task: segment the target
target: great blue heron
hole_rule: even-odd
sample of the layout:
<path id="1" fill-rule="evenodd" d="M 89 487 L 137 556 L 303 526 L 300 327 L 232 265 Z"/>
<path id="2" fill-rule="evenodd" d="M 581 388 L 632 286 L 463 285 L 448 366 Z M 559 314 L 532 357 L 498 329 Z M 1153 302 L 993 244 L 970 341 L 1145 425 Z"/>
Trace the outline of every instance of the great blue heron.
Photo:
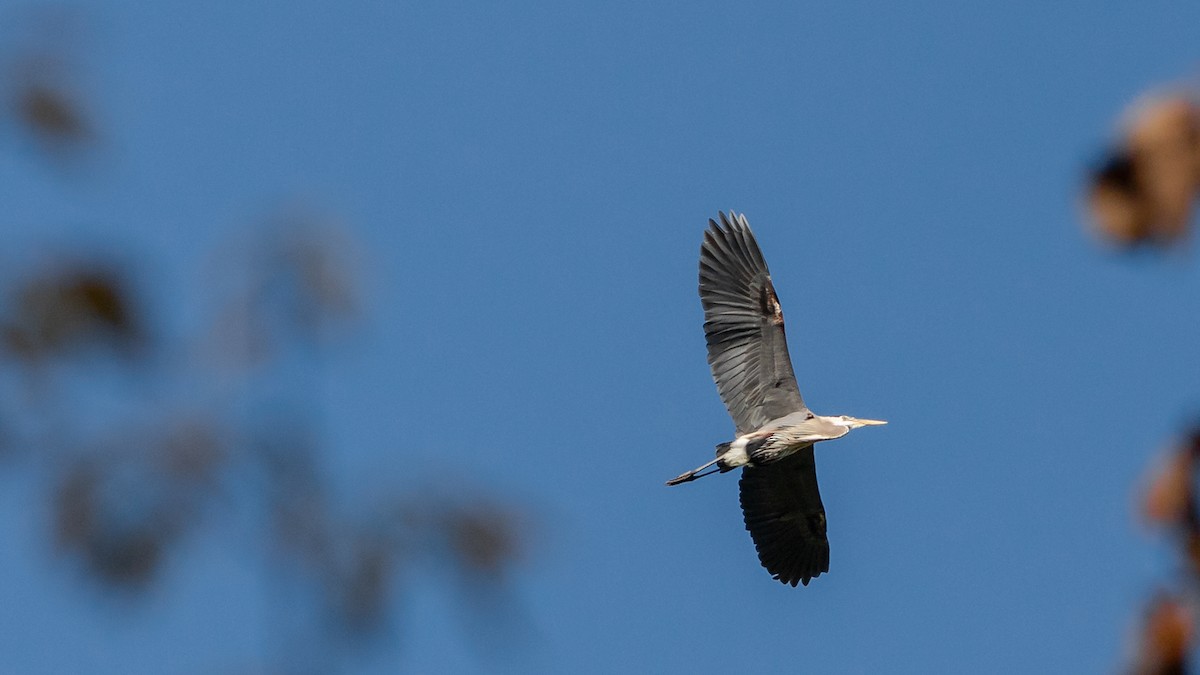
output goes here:
<path id="1" fill-rule="evenodd" d="M 736 439 L 718 446 L 716 459 L 666 482 L 674 486 L 713 473 L 744 467 L 738 486 L 745 524 L 754 542 L 762 565 L 779 581 L 795 586 L 828 571 L 829 555 L 825 513 L 818 490 L 813 448 L 816 442 L 839 438 L 855 428 L 887 422 L 843 416 L 819 416 L 808 410 L 799 391 L 787 349 L 782 310 L 763 257 L 744 215 L 731 212 L 729 217 L 719 212 L 720 224 L 710 219 L 700 254 L 699 291 L 704 309 L 708 359 L 719 392 L 736 426 Z"/>

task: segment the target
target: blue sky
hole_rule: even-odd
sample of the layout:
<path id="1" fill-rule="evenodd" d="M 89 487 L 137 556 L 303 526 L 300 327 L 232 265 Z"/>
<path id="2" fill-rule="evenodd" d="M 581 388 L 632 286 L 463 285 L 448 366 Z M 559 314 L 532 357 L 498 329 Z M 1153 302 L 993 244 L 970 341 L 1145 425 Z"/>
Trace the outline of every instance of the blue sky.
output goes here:
<path id="1" fill-rule="evenodd" d="M 467 488 L 520 499 L 537 515 L 536 545 L 516 579 L 529 649 L 493 663 L 474 655 L 450 592 L 433 577 L 404 604 L 397 641 L 347 670 L 623 672 L 1097 672 L 1120 665 L 1141 603 L 1171 573 L 1171 556 L 1134 518 L 1136 487 L 1151 459 L 1200 407 L 1194 303 L 1200 279 L 1193 252 L 1123 258 L 1095 244 L 1079 225 L 1082 170 L 1111 142 L 1120 111 L 1146 90 L 1196 75 L 1196 3 L 828 3 L 449 3 L 109 3 L 87 7 L 85 39 L 72 46 L 102 134 L 96 169 L 65 177 L 9 133 L 0 151 L 0 198 L 8 259 L 56 246 L 117 251 L 139 260 L 163 300 L 186 298 L 169 318 L 183 331 L 210 255 L 281 204 L 305 204 L 336 216 L 355 236 L 369 312 L 358 333 L 305 379 L 337 451 L 328 464 L 338 485 L 416 486 L 461 473 Z M 728 475 L 669 490 L 662 481 L 703 462 L 733 431 L 706 368 L 696 274 L 702 228 L 718 209 L 745 211 L 767 256 L 787 320 L 794 364 L 805 399 L 817 412 L 889 419 L 817 450 L 832 549 L 830 572 L 803 589 L 783 588 L 759 567 Z M 113 613 L 47 560 L 36 479 L 6 477 L 0 495 L 0 563 L 7 600 L 0 604 L 0 658 L 18 672 L 161 672 L 207 672 L 267 662 L 259 569 L 216 541 L 195 540 L 155 596 Z"/>

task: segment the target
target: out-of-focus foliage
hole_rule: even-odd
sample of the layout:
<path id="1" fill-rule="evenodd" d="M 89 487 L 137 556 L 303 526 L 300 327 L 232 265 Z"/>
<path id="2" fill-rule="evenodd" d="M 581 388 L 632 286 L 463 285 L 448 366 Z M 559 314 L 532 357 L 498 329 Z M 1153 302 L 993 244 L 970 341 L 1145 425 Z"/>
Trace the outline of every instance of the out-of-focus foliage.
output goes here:
<path id="1" fill-rule="evenodd" d="M 276 351 L 294 343 L 309 345 L 331 344 L 353 326 L 363 310 L 356 281 L 351 273 L 359 262 L 349 231 L 327 219 L 305 211 L 288 210 L 285 214 L 271 218 L 263 226 L 259 236 L 231 244 L 222 254 L 214 274 L 223 277 L 223 305 L 209 330 L 208 356 L 223 365 L 235 368 L 265 364 L 278 355 Z"/>
<path id="2" fill-rule="evenodd" d="M 10 355 L 27 364 L 34 365 L 47 359 L 96 346 L 108 346 L 127 356 L 141 347 L 145 337 L 141 318 L 127 289 L 128 282 L 115 267 L 104 263 L 83 262 L 39 272 L 32 277 L 20 280 L 9 292 L 7 304 L 10 308 L 0 325 L 0 344 Z"/>
<path id="3" fill-rule="evenodd" d="M 1200 107 L 1191 95 L 1180 94 L 1147 100 L 1137 105 L 1129 116 L 1120 140 L 1116 147 L 1092 174 L 1088 191 L 1088 206 L 1095 231 L 1104 239 L 1120 247 L 1131 247 L 1143 244 L 1166 246 L 1181 241 L 1187 233 L 1191 221 L 1195 199 L 1200 188 Z"/>
<path id="4" fill-rule="evenodd" d="M 481 496 L 466 505 L 457 495 L 427 490 L 391 493 L 386 503 L 363 505 L 336 497 L 326 471 L 340 440 L 316 434 L 305 392 L 290 390 L 286 401 L 255 393 L 288 390 L 270 381 L 310 368 L 368 313 L 354 272 L 358 265 L 350 230 L 304 212 L 286 211 L 221 251 L 200 295 L 213 310 L 195 331 L 181 335 L 163 325 L 172 307 L 151 305 L 145 298 L 197 297 L 145 286 L 156 261 L 117 260 L 91 253 L 47 261 L 29 261 L 0 275 L 0 387 L 30 390 L 0 400 L 0 449 L 11 459 L 0 467 L 29 477 L 51 475 L 44 497 L 52 515 L 46 524 L 47 540 L 91 582 L 135 598 L 180 573 L 172 563 L 186 538 L 212 535 L 228 523 L 260 523 L 264 550 L 245 550 L 246 560 L 263 560 L 274 568 L 263 579 L 292 579 L 304 586 L 266 597 L 311 598 L 314 622 L 300 639 L 320 663 L 335 664 L 343 650 L 361 647 L 362 640 L 328 640 L 329 635 L 352 637 L 387 635 L 407 585 L 422 582 L 420 569 L 453 567 L 466 594 L 505 587 L 527 544 L 520 508 L 501 498 Z M 0 92 L 7 104 L 0 114 L 32 146 L 53 159 L 80 149 L 98 135 L 65 56 L 40 48 L 7 56 Z M 256 414 L 252 411 L 299 409 L 307 413 Z M 203 396 L 216 389 L 231 395 Z"/>
<path id="5" fill-rule="evenodd" d="M 1095 233 L 1112 244 L 1128 250 L 1143 245 L 1166 247 L 1185 241 L 1192 223 L 1195 201 L 1200 191 L 1200 101 L 1190 92 L 1143 99 L 1127 116 L 1118 145 L 1091 176 L 1086 203 Z M 1145 483 L 1140 500 L 1141 516 L 1150 527 L 1165 533 L 1180 561 L 1172 590 L 1161 590 L 1146 604 L 1129 671 L 1138 675 L 1167 675 L 1187 672 L 1189 657 L 1195 647 L 1194 634 L 1195 614 L 1200 607 L 1200 504 L 1197 494 L 1197 470 L 1200 466 L 1200 426 L 1190 431 L 1157 462 Z"/>
<path id="6" fill-rule="evenodd" d="M 1148 522 L 1156 525 L 1177 526 L 1186 522 L 1188 512 L 1191 508 L 1192 493 L 1191 486 L 1194 458 L 1192 451 L 1185 449 L 1176 449 L 1167 456 L 1156 469 L 1148 483 L 1143 502 L 1143 514 Z"/>
<path id="7" fill-rule="evenodd" d="M 134 429 L 71 458 L 61 470 L 54 497 L 55 537 L 60 551 L 76 555 L 90 573 L 103 583 L 135 588 L 155 580 L 165 551 L 192 527 L 215 488 L 219 472 L 228 456 L 225 442 L 210 423 L 196 419 L 172 420 L 166 429 Z"/>
<path id="8" fill-rule="evenodd" d="M 1194 620 L 1191 607 L 1185 600 L 1162 591 L 1148 605 L 1139 637 L 1139 649 L 1133 671 L 1137 675 L 1163 675 L 1182 674 L 1187 672 L 1187 656 L 1194 643 Z"/>
<path id="9" fill-rule="evenodd" d="M 351 507 L 335 502 L 323 476 L 321 458 L 335 441 L 319 437 L 301 417 L 250 419 L 220 405 L 184 400 L 188 413 L 152 413 L 140 422 L 115 421 L 100 435 L 86 429 L 78 398 L 56 390 L 57 377 L 42 392 L 42 404 L 21 413 L 47 416 L 46 424 L 31 426 L 53 436 L 27 435 L 25 457 L 44 462 L 59 475 L 49 496 L 53 507 L 52 535 L 58 551 L 77 560 L 86 575 L 100 584 L 135 593 L 168 577 L 172 552 L 202 518 L 220 516 L 231 505 L 225 486 L 248 480 L 257 486 L 254 499 L 232 502 L 233 508 L 261 510 L 275 565 L 302 571 L 326 619 L 347 635 L 371 635 L 387 624 L 404 584 L 413 582 L 411 562 L 427 557 L 461 570 L 460 580 L 474 593 L 480 585 L 502 586 L 525 548 L 518 509 L 500 500 L 465 503 L 450 495 L 424 491 L 417 495 L 395 494 L 390 504 L 374 505 L 368 517 L 348 517 Z M 143 375 L 132 380 L 154 388 L 166 379 L 184 377 L 179 390 L 203 390 L 207 368 L 166 368 L 144 346 L 153 315 L 128 290 L 137 277 L 111 261 L 77 260 L 73 263 L 38 268 L 15 278 L 0 316 L 0 366 L 21 366 L 32 373 L 53 364 L 68 372 L 73 386 L 93 373 L 77 357 L 82 354 Z M 329 239 L 302 227 L 297 237 L 277 229 L 256 244 L 247 275 L 248 286 L 230 294 L 237 310 L 218 309 L 219 321 L 245 320 L 223 336 L 234 341 L 240 335 L 260 346 L 256 358 L 228 363 L 246 379 L 274 376 L 263 364 L 279 354 L 312 352 L 287 348 L 291 341 L 311 345 L 330 322 L 345 324 L 361 311 L 348 270 L 338 267 Z M 187 346 L 164 344 L 158 347 L 169 353 L 189 353 Z M 57 454 L 32 451 L 42 446 L 63 448 Z"/>
<path id="10" fill-rule="evenodd" d="M 1194 428 L 1180 441 L 1174 444 L 1153 470 L 1145 484 L 1142 500 L 1142 510 L 1147 523 L 1153 527 L 1164 529 L 1170 538 L 1180 561 L 1180 585 L 1191 592 L 1180 594 L 1181 611 L 1195 611 L 1195 591 L 1200 590 L 1200 501 L 1196 490 L 1197 470 L 1200 464 L 1200 428 Z M 1144 646 L 1142 651 L 1151 648 Z M 1155 602 L 1161 604 L 1159 597 Z M 1185 643 L 1191 645 L 1190 639 Z"/>
<path id="11" fill-rule="evenodd" d="M 440 528 L 446 533 L 450 551 L 463 574 L 475 580 L 490 581 L 500 581 L 510 565 L 520 554 L 521 540 L 518 517 L 502 504 L 473 503 L 455 507 L 445 514 Z"/>
<path id="12" fill-rule="evenodd" d="M 1200 583 L 1200 511 L 1198 507 L 1196 489 L 1196 470 L 1200 456 L 1200 428 L 1191 432 L 1186 439 L 1173 448 L 1149 481 L 1145 494 L 1143 510 L 1149 522 L 1166 528 L 1177 541 L 1184 563 Z"/>
<path id="13" fill-rule="evenodd" d="M 63 85 L 53 82 L 49 76 L 34 71 L 27 80 L 16 88 L 11 104 L 18 120 L 42 142 L 62 146 L 80 145 L 91 138 L 90 126 L 85 120 L 84 115 L 75 95 Z"/>
<path id="14" fill-rule="evenodd" d="M 77 57 L 74 50 L 82 40 L 83 24 L 80 14 L 61 8 L 54 10 L 45 9 L 38 11 L 7 11 L 0 15 L 0 28 L 7 30 L 3 35 L 15 43 L 0 45 L 9 51 L 0 51 L 0 97 L 3 101 L 0 113 L 48 159 L 60 161 L 77 155 L 93 144 L 98 135 L 86 97 L 78 79 Z"/>

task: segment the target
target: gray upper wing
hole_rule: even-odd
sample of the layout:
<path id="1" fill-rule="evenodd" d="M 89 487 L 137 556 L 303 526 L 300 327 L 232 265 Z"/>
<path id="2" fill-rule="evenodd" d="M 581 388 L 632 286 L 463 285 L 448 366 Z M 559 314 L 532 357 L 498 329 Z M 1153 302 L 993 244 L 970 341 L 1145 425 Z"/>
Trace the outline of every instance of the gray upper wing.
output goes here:
<path id="1" fill-rule="evenodd" d="M 826 533 L 826 519 L 818 488 L 813 450 L 811 446 L 771 464 L 744 467 L 739 483 L 740 498 L 745 524 L 752 537 L 761 563 L 777 580 L 795 587 L 799 583 L 807 585 L 810 580 L 829 570 L 829 545 Z"/>
<path id="2" fill-rule="evenodd" d="M 705 330 L 709 363 L 720 394 L 740 435 L 761 428 L 770 421 L 805 408 L 793 371 L 787 348 L 781 307 L 771 281 L 766 263 L 744 216 L 732 213 L 728 216 L 720 212 L 720 224 L 710 219 L 700 254 L 699 291 L 705 315 Z"/>

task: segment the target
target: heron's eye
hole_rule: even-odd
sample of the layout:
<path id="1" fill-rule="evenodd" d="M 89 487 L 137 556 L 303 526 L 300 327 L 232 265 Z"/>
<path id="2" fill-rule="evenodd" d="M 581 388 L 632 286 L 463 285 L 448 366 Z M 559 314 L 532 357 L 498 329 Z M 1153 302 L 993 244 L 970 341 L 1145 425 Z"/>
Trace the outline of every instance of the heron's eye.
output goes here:
<path id="1" fill-rule="evenodd" d="M 806 420 L 810 420 L 814 418 L 815 416 L 815 414 L 811 412 L 810 411 L 807 415 Z"/>

